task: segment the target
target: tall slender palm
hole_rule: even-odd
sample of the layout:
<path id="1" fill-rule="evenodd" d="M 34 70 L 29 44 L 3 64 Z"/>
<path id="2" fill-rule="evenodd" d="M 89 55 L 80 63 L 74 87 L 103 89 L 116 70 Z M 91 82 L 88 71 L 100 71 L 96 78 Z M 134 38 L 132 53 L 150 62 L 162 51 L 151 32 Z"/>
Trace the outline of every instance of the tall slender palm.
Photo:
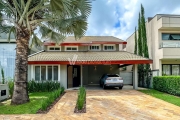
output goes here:
<path id="1" fill-rule="evenodd" d="M 88 0 L 0 0 L 0 32 L 10 33 L 9 34 L 8 40 L 10 40 L 11 33 L 15 35 L 16 41 L 16 58 L 15 62 L 16 66 L 15 71 L 15 83 L 13 95 L 11 104 L 20 104 L 28 102 L 29 98 L 27 88 L 27 81 L 28 51 L 30 40 L 32 40 L 32 45 L 41 45 L 41 41 L 37 35 L 38 32 L 42 37 L 47 38 L 57 43 L 65 39 L 66 35 L 70 34 L 74 34 L 75 38 L 77 39 L 84 35 L 87 28 L 87 18 L 90 13 L 91 9 L 91 2 Z"/>

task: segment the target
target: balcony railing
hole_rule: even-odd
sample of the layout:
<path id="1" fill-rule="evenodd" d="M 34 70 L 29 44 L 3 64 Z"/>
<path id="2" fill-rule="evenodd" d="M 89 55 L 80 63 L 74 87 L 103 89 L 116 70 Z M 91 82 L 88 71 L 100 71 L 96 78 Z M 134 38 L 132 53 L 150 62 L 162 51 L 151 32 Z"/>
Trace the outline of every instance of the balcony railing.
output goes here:
<path id="1" fill-rule="evenodd" d="M 176 42 L 172 41 L 174 42 L 163 42 L 160 44 L 160 48 L 180 48 L 180 42 Z"/>

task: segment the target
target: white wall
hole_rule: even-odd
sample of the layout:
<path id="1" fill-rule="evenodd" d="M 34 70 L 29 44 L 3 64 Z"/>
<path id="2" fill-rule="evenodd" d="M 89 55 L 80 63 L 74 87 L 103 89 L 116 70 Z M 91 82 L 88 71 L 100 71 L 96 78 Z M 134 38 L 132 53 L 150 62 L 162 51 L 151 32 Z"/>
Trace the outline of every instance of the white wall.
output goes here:
<path id="1" fill-rule="evenodd" d="M 66 90 L 67 88 L 67 65 L 61 65 L 60 68 L 60 80 L 61 86 L 63 86 Z"/>

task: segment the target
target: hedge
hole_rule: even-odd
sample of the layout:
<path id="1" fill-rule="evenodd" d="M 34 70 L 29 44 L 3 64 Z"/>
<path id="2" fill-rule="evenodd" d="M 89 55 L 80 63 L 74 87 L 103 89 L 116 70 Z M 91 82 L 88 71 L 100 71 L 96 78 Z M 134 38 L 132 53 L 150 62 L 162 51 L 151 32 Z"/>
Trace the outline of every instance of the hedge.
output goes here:
<path id="1" fill-rule="evenodd" d="M 58 90 L 60 87 L 60 82 L 58 81 L 38 81 L 30 80 L 32 81 L 28 81 L 28 92 L 32 93 L 35 92 L 52 92 L 50 91 Z M 12 80 L 8 82 L 9 88 L 9 93 L 12 98 L 12 96 L 14 88 L 14 80 L 13 82 Z"/>
<path id="2" fill-rule="evenodd" d="M 153 77 L 153 88 L 159 91 L 165 92 L 170 94 L 180 96 L 180 76 L 161 76 L 157 77 Z"/>

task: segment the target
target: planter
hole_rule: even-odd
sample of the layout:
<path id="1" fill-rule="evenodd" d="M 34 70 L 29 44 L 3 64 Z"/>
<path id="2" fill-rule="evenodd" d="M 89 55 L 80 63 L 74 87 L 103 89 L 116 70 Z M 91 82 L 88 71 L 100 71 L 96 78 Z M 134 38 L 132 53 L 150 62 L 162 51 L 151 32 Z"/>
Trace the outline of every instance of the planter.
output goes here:
<path id="1" fill-rule="evenodd" d="M 4 100 L 8 98 L 9 98 L 9 91 L 8 84 L 0 84 L 0 101 Z"/>

